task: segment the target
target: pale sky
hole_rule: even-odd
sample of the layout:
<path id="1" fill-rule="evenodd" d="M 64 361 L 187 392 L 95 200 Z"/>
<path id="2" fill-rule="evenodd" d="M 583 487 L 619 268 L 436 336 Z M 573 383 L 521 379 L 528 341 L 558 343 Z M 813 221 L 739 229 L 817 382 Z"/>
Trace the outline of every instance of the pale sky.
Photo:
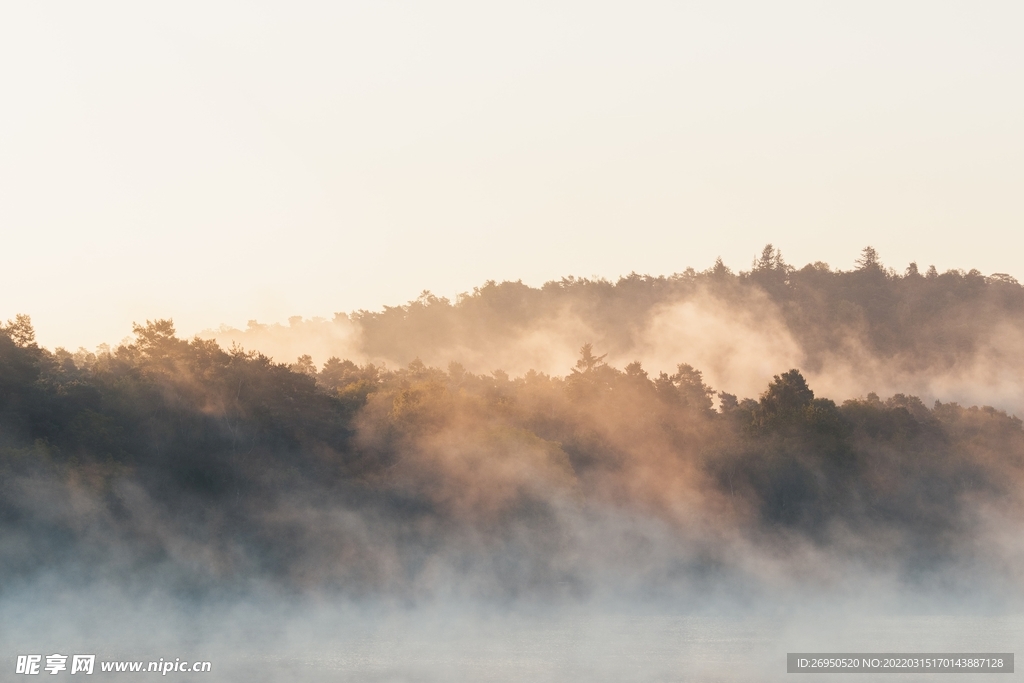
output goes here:
<path id="1" fill-rule="evenodd" d="M 765 242 L 773 242 L 795 266 L 819 259 L 846 270 L 867 243 L 877 247 L 885 263 L 902 270 L 909 261 L 1024 276 L 1024 3 L 1016 2 L 513 2 L 6 2 L 0 3 L 0 319 L 29 312 L 44 346 L 91 347 L 128 336 L 132 321 L 172 316 L 182 334 L 254 318 L 267 322 L 404 303 L 426 289 L 449 298 L 491 279 L 520 279 L 533 286 L 565 275 L 615 277 L 632 272 L 662 274 L 709 267 L 719 254 L 732 269 L 746 269 Z"/>

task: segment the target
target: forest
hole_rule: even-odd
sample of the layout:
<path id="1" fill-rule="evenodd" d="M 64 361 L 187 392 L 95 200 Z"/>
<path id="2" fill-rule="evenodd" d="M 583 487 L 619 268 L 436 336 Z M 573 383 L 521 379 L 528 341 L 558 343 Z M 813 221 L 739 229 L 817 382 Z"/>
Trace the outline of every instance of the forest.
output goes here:
<path id="1" fill-rule="evenodd" d="M 569 277 L 533 288 L 520 282 L 488 282 L 451 300 L 424 291 L 415 301 L 377 311 L 340 312 L 330 319 L 292 317 L 287 325 L 251 322 L 244 331 L 227 326 L 199 334 L 228 348 L 235 344 L 290 362 L 306 354 L 319 367 L 332 356 L 401 368 L 416 360 L 442 368 L 454 360 L 478 375 L 499 369 L 519 377 L 531 370 L 561 377 L 572 367 L 581 345 L 588 342 L 619 369 L 639 359 L 649 370 L 671 372 L 682 361 L 697 367 L 717 390 L 756 398 L 775 374 L 797 366 L 819 392 L 841 399 L 869 394 L 913 393 L 930 405 L 936 400 L 995 405 L 1024 415 L 1024 364 L 1017 360 L 1024 351 L 1024 290 L 1011 275 L 952 269 L 944 272 L 912 263 L 899 271 L 883 265 L 876 250 L 866 247 L 853 270 L 836 270 L 819 261 L 796 269 L 769 243 L 746 271 L 734 272 L 720 261 L 700 273 L 691 268 L 668 276 L 627 275 L 616 281 Z"/>
<path id="2" fill-rule="evenodd" d="M 486 597 L 686 594 L 739 586 L 752 591 L 796 583 L 825 585 L 858 570 L 885 576 L 900 585 L 937 585 L 955 591 L 970 581 L 1019 592 L 1024 429 L 1006 405 L 965 405 L 948 398 L 927 401 L 909 392 L 824 395 L 809 381 L 852 336 L 876 358 L 916 371 L 942 373 L 985 348 L 994 331 L 1024 324 L 1024 289 L 1009 275 L 886 269 L 867 248 L 854 271 L 834 271 L 822 263 L 792 269 L 770 244 L 748 272 L 734 273 L 722 265 L 669 277 L 628 276 L 616 282 L 568 279 L 534 289 L 518 283 L 490 283 L 454 303 L 427 295 L 405 306 L 346 316 L 359 325 L 358 359 L 301 357 L 280 362 L 258 351 L 199 337 L 181 339 L 169 319 L 135 324 L 132 340 L 93 353 L 37 346 L 30 318 L 23 314 L 0 328 L 0 593 L 49 573 L 80 582 L 156 583 L 186 595 L 252 590 L 255 586 L 409 597 L 450 593 Z M 799 366 L 775 367 L 759 390 L 747 397 L 716 386 L 691 358 L 678 358 L 666 369 L 613 360 L 634 349 L 654 306 L 709 290 L 722 302 L 755 295 L 771 302 L 800 346 Z M 479 370 L 453 356 L 437 362 L 444 349 L 473 348 L 480 354 L 568 305 L 586 320 L 592 339 L 577 339 L 563 372 Z M 1019 355 L 996 358 L 1006 374 L 1021 371 Z"/>

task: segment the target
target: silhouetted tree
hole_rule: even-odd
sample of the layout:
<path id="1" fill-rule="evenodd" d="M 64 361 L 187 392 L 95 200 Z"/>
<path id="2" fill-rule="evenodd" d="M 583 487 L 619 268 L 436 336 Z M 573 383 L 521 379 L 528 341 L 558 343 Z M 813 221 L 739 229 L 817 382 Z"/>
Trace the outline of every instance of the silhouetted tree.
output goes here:
<path id="1" fill-rule="evenodd" d="M 877 250 L 871 246 L 867 246 L 862 251 L 860 256 L 856 259 L 855 263 L 859 270 L 877 270 L 881 269 L 881 264 Z"/>

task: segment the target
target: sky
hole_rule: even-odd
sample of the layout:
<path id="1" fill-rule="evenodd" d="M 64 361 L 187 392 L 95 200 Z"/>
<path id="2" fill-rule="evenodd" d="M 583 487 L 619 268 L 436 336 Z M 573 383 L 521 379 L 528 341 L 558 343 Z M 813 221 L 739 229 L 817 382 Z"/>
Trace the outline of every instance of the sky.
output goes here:
<path id="1" fill-rule="evenodd" d="M 875 246 L 885 264 L 901 270 L 909 263 L 1024 275 L 1024 40 L 1024 4 L 1013 2 L 486 2 L 99 2 L 0 3 L 0 320 L 28 312 L 43 346 L 92 347 L 129 336 L 133 321 L 171 317 L 183 335 L 209 328 L 398 305 L 426 290 L 452 298 L 488 280 L 522 280 L 531 286 L 568 275 L 614 278 L 632 272 L 662 274 L 709 267 L 719 255 L 734 270 L 745 269 L 768 241 L 796 266 L 817 260 L 848 270 L 864 245 Z"/>

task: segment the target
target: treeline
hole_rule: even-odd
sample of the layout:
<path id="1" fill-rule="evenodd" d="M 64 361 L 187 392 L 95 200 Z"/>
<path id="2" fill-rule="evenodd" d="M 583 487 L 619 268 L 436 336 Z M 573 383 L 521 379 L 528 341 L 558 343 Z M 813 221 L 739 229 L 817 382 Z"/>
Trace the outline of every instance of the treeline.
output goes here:
<path id="1" fill-rule="evenodd" d="M 5 587 L 48 570 L 128 581 L 157 578 L 189 591 L 263 580 L 286 586 L 408 592 L 437 589 L 440 575 L 470 576 L 466 590 L 482 592 L 584 591 L 610 583 L 646 588 L 754 571 L 736 555 L 758 551 L 787 564 L 785 549 L 799 546 L 818 557 L 849 558 L 913 577 L 970 559 L 1000 567 L 999 548 L 987 544 L 979 510 L 1011 510 L 1020 503 L 1024 434 L 1020 420 L 995 409 L 936 402 L 931 408 L 909 395 L 835 401 L 816 396 L 799 370 L 781 370 L 760 396 L 743 398 L 717 392 L 688 364 L 652 376 L 638 362 L 614 369 L 588 343 L 564 376 L 473 374 L 455 362 L 442 370 L 416 360 L 397 370 L 332 358 L 318 367 L 307 357 L 289 366 L 238 348 L 227 351 L 210 340 L 179 340 L 169 320 L 135 326 L 135 342 L 96 355 L 38 348 L 27 316 L 0 328 L 0 572 Z M 921 278 L 921 287 L 976 287 L 990 300 L 1015 306 L 1016 284 L 948 275 Z M 895 292 L 918 283 L 869 266 L 859 275 Z M 799 297 L 801 272 L 780 270 L 779 286 Z"/>
<path id="2" fill-rule="evenodd" d="M 995 330 L 1008 322 L 1019 325 L 1024 314 L 1024 288 L 1010 275 L 998 273 L 987 276 L 977 271 L 921 269 L 913 262 L 900 272 L 883 265 L 875 249 L 865 247 L 853 271 L 836 270 L 819 261 L 797 269 L 784 261 L 781 251 L 768 244 L 748 271 L 734 272 L 720 261 L 701 273 L 691 268 L 670 276 L 627 275 L 616 282 L 570 277 L 534 288 L 519 282 L 489 282 L 452 302 L 425 292 L 415 302 L 378 311 L 360 311 L 349 316 L 360 329 L 359 349 L 364 355 L 408 362 L 434 348 L 487 347 L 495 337 L 507 339 L 548 319 L 574 315 L 590 329 L 605 351 L 625 352 L 638 346 L 653 312 L 660 306 L 710 293 L 725 307 L 763 293 L 778 310 L 790 333 L 799 341 L 807 367 L 818 367 L 825 355 L 855 339 L 880 358 L 897 358 L 909 367 L 942 369 L 987 343 Z"/>
<path id="3" fill-rule="evenodd" d="M 668 276 L 629 275 L 614 281 L 568 277 L 533 288 L 521 282 L 489 282 L 452 300 L 426 292 L 406 305 L 336 314 L 333 319 L 291 317 L 287 325 L 250 322 L 244 330 L 225 327 L 200 333 L 228 348 L 236 344 L 287 362 L 307 353 L 319 366 L 332 356 L 402 368 L 417 359 L 442 368 L 457 360 L 473 373 L 488 373 L 499 368 L 520 376 L 531 369 L 561 376 L 582 343 L 590 342 L 620 368 L 639 358 L 650 371 L 669 370 L 682 359 L 698 366 L 718 389 L 750 395 L 758 393 L 779 368 L 799 367 L 810 381 L 832 395 L 913 393 L 931 404 L 935 399 L 992 405 L 1024 415 L 1024 289 L 1010 275 L 906 266 L 898 272 L 882 264 L 876 251 L 866 247 L 854 270 L 836 270 L 819 261 L 797 269 L 786 262 L 780 251 L 768 244 L 747 271 L 734 272 L 720 261 L 704 271 L 688 270 Z"/>

